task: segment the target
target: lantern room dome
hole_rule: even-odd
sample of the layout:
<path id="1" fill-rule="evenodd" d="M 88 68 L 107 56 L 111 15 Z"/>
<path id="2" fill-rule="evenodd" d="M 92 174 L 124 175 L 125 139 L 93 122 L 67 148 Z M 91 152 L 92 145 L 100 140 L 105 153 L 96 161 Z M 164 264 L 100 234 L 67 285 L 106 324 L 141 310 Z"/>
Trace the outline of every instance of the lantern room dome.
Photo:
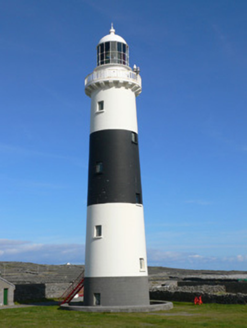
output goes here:
<path id="1" fill-rule="evenodd" d="M 127 42 L 120 36 L 115 34 L 115 28 L 114 30 L 113 25 L 112 23 L 111 28 L 109 32 L 111 33 L 107 35 L 100 39 L 100 40 L 98 44 L 99 44 L 107 42 L 116 41 L 114 42 L 119 42 L 123 43 L 127 45 Z"/>

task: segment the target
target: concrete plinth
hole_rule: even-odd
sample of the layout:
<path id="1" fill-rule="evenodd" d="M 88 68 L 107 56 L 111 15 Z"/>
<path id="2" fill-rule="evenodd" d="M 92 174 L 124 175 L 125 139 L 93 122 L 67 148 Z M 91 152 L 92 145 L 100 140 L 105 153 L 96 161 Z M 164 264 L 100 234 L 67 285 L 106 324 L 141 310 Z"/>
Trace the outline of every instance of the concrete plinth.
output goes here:
<path id="1" fill-rule="evenodd" d="M 173 303 L 171 302 L 164 302 L 160 301 L 162 302 L 156 302 L 146 306 L 84 306 L 83 303 L 79 303 L 74 302 L 70 304 L 72 305 L 66 304 L 60 305 L 60 308 L 64 310 L 76 311 L 89 312 L 124 312 L 128 313 L 135 312 L 145 312 L 162 311 L 169 310 L 173 308 Z"/>

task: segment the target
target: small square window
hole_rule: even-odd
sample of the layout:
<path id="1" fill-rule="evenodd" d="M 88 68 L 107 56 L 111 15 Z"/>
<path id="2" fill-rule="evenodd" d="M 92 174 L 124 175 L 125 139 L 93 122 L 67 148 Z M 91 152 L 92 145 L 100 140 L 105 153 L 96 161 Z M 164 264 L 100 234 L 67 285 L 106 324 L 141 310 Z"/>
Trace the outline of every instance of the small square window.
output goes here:
<path id="1" fill-rule="evenodd" d="M 140 271 L 145 271 L 145 263 L 144 258 L 140 258 L 139 261 L 140 267 Z"/>
<path id="2" fill-rule="evenodd" d="M 100 174 L 103 173 L 103 163 L 102 162 L 98 162 L 96 163 L 95 172 L 96 174 Z"/>
<path id="3" fill-rule="evenodd" d="M 98 102 L 98 106 L 97 110 L 99 111 L 103 111 L 104 109 L 104 101 L 100 101 Z"/>
<path id="4" fill-rule="evenodd" d="M 133 132 L 132 133 L 132 137 L 131 135 L 132 141 L 133 143 L 137 144 L 138 142 L 137 138 L 137 134 Z"/>
<path id="5" fill-rule="evenodd" d="M 98 306 L 99 305 L 101 304 L 100 295 L 100 293 L 94 293 L 94 305 Z"/>
<path id="6" fill-rule="evenodd" d="M 136 193 L 136 203 L 141 204 L 141 195 L 138 193 Z"/>
<path id="7" fill-rule="evenodd" d="M 102 225 L 96 225 L 95 228 L 95 237 L 101 237 L 102 235 Z"/>

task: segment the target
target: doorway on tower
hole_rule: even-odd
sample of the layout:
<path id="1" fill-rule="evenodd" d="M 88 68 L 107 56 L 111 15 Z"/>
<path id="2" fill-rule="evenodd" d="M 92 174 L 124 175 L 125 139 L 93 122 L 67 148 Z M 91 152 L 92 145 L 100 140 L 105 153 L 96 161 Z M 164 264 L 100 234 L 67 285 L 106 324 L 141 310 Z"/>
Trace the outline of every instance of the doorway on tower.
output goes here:
<path id="1" fill-rule="evenodd" d="M 101 297 L 100 293 L 94 293 L 94 305 L 99 306 L 97 305 L 101 305 L 101 299 L 100 295 Z"/>

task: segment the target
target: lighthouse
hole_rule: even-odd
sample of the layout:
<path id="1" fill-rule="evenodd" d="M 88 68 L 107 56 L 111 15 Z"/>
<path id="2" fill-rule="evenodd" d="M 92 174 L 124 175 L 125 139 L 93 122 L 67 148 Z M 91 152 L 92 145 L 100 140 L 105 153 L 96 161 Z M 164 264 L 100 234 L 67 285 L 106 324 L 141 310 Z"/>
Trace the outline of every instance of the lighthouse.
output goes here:
<path id="1" fill-rule="evenodd" d="M 141 78 L 135 65 L 133 71 L 129 66 L 129 47 L 125 40 L 120 36 L 116 34 L 112 24 L 109 34 L 100 40 L 97 46 L 97 65 L 93 72 L 85 78 L 85 92 L 91 99 L 90 138 L 88 182 L 87 217 L 85 266 L 84 289 L 84 306 L 128 306 L 149 305 L 149 293 L 147 263 L 144 220 L 139 154 L 139 145 L 136 106 L 136 97 L 142 92 Z"/>

